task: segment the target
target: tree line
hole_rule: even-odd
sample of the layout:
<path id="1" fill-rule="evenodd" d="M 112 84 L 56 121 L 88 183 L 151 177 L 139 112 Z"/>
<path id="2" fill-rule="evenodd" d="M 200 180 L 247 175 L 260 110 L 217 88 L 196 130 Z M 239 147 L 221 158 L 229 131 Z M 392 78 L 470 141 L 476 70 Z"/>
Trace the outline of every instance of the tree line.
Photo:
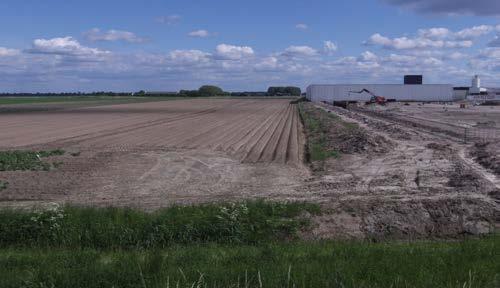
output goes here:
<path id="1" fill-rule="evenodd" d="M 0 93 L 0 97 L 18 97 L 22 96 L 35 97 L 46 97 L 69 96 L 146 96 L 150 97 L 159 96 L 196 97 L 227 96 L 262 96 L 260 97 L 269 96 L 301 96 L 301 90 L 299 87 L 289 86 L 279 86 L 269 87 L 268 92 L 260 91 L 232 92 L 227 92 L 218 86 L 210 85 L 205 85 L 196 90 L 181 90 L 178 92 L 148 92 L 143 90 L 136 92 L 108 92 L 104 91 L 88 92 L 51 93 Z"/>

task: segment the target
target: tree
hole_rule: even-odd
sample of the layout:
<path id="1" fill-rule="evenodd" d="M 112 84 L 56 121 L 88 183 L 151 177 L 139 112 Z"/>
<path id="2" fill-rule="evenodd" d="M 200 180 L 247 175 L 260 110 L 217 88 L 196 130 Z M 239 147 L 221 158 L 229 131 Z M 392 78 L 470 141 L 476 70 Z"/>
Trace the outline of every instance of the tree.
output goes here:
<path id="1" fill-rule="evenodd" d="M 297 87 L 290 86 L 285 88 L 286 93 L 287 93 L 292 96 L 300 96 L 301 94 L 301 89 L 298 87 Z"/>
<path id="2" fill-rule="evenodd" d="M 224 93 L 224 92 L 220 87 L 209 85 L 205 85 L 201 87 L 200 87 L 198 91 L 201 97 L 202 96 L 214 96 L 223 95 Z"/>
<path id="3" fill-rule="evenodd" d="M 289 86 L 287 87 L 269 87 L 268 91 L 268 95 L 271 96 L 300 96 L 301 94 L 301 90 L 299 87 Z"/>
<path id="4" fill-rule="evenodd" d="M 147 93 L 143 90 L 141 90 L 137 92 L 136 91 L 135 96 L 143 96 Z"/>

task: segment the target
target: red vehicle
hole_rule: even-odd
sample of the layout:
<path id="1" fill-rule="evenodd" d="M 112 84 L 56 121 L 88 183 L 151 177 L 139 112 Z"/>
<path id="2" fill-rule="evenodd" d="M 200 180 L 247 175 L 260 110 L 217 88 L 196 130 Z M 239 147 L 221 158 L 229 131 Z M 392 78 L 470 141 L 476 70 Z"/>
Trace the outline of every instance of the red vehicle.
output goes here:
<path id="1" fill-rule="evenodd" d="M 370 100 L 365 104 L 371 104 L 375 103 L 381 105 L 385 105 L 387 101 L 385 97 L 376 95 L 372 92 L 367 89 L 364 89 L 360 91 L 351 91 L 348 93 L 355 93 L 360 94 L 365 92 L 371 95 L 371 96 Z"/>

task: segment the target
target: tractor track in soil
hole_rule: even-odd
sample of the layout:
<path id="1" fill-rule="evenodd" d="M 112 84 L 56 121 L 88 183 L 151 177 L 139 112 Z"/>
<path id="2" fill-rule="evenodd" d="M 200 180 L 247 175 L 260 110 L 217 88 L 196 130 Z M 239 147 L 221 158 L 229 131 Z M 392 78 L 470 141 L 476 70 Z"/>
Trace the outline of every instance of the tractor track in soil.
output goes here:
<path id="1" fill-rule="evenodd" d="M 0 194 L 0 206 L 30 206 L 48 202 L 55 202 L 99 206 L 125 206 L 153 209 L 179 203 L 194 203 L 212 201 L 285 195 L 299 185 L 309 172 L 302 162 L 302 148 L 299 144 L 302 136 L 301 125 L 297 120 L 297 107 L 286 99 L 193 99 L 183 100 L 113 105 L 62 110 L 0 115 L 0 133 L 9 136 L 0 138 L 0 147 L 5 150 L 24 149 L 45 150 L 59 148 L 67 151 L 66 155 L 47 160 L 62 162 L 59 168 L 49 171 L 0 172 L 0 179 L 9 181 L 10 186 Z"/>

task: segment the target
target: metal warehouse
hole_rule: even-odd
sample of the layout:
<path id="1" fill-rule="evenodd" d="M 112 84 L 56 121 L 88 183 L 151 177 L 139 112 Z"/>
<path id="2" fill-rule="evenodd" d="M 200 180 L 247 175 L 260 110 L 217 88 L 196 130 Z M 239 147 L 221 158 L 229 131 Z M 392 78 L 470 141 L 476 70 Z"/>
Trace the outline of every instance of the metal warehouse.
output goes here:
<path id="1" fill-rule="evenodd" d="M 358 101 L 356 102 L 368 101 L 374 96 L 381 96 L 388 100 L 403 101 L 444 102 L 453 101 L 453 85 L 443 84 L 410 85 L 398 84 L 339 84 L 337 85 L 310 85 L 307 89 L 307 97 L 310 101 L 319 102 L 324 101 L 328 102 L 341 101 Z"/>

